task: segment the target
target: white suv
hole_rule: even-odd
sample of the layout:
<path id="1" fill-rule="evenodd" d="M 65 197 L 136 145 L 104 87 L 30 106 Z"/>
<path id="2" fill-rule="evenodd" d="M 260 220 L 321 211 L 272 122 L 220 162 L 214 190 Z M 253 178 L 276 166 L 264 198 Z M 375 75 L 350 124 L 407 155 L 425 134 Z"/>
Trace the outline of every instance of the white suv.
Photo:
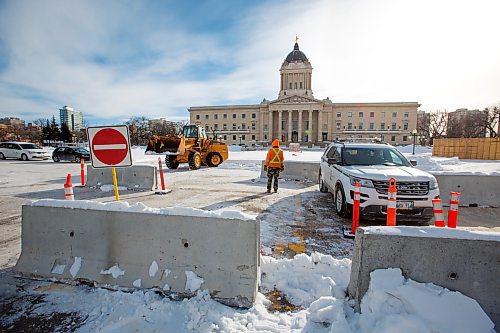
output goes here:
<path id="1" fill-rule="evenodd" d="M 49 154 L 41 148 L 34 143 L 22 142 L 2 142 L 0 145 L 0 159 L 12 158 L 16 158 L 25 161 L 36 158 L 45 160 L 50 158 Z"/>
<path id="2" fill-rule="evenodd" d="M 397 218 L 425 223 L 433 217 L 432 199 L 439 198 L 439 189 L 435 177 L 424 171 L 414 168 L 417 162 L 408 160 L 391 145 L 378 143 L 344 142 L 334 142 L 328 146 L 323 155 L 320 164 L 319 182 L 320 192 L 333 192 L 335 200 L 335 210 L 339 216 L 346 216 L 350 213 L 353 203 L 355 183 L 361 183 L 360 206 L 360 213 L 364 218 L 371 219 L 385 218 L 386 212 L 389 178 L 396 178 L 397 196 Z"/>

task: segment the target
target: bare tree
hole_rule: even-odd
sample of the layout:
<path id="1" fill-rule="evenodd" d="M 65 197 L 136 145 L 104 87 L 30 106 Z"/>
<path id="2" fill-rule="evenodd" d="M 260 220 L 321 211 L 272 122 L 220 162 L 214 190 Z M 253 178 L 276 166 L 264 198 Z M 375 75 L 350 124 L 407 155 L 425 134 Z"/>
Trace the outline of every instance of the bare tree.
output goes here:
<path id="1" fill-rule="evenodd" d="M 438 110 L 434 111 L 431 111 L 429 116 L 430 118 L 429 126 L 429 130 L 430 144 L 432 144 L 434 139 L 443 137 L 446 132 L 447 126 L 448 116 L 447 118 L 448 112 L 445 110 Z"/>
<path id="2" fill-rule="evenodd" d="M 484 126 L 489 134 L 489 136 L 494 138 L 499 136 L 498 129 L 498 125 L 500 121 L 500 106 L 495 106 L 485 109 L 486 117 Z"/>
<path id="3" fill-rule="evenodd" d="M 139 117 L 133 117 L 129 119 L 126 123 L 129 127 L 130 138 L 132 145 L 146 145 L 151 135 L 151 132 L 149 126 L 149 119 L 143 115 Z"/>
<path id="4" fill-rule="evenodd" d="M 417 119 L 417 133 L 419 141 L 419 144 L 423 146 L 429 144 L 430 142 L 430 113 L 426 112 L 425 113 L 421 112 L 419 112 Z"/>

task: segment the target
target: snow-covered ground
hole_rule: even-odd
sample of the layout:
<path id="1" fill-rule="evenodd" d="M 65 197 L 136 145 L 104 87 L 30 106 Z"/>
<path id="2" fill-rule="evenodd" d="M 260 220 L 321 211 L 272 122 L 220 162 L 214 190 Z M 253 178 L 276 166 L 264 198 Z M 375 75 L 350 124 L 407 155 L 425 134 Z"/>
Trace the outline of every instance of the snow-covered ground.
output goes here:
<path id="1" fill-rule="evenodd" d="M 24 287 L 23 294 L 38 301 L 31 303 L 20 303 L 26 305 L 7 316 L 0 316 L 1 327 L 9 327 L 28 313 L 53 318 L 54 314 L 63 313 L 72 319 L 61 329 L 82 332 L 295 332 L 322 333 L 332 332 L 347 333 L 390 333 L 394 332 L 417 333 L 493 332 L 493 325 L 475 301 L 457 292 L 453 292 L 432 284 L 419 283 L 404 278 L 398 268 L 373 271 L 369 289 L 362 301 L 360 314 L 353 311 L 353 303 L 346 298 L 346 290 L 350 275 L 351 259 L 345 258 L 341 259 L 315 252 L 310 254 L 299 254 L 292 258 L 276 258 L 266 255 L 261 256 L 261 284 L 255 305 L 247 310 L 231 308 L 212 300 L 207 291 L 200 290 L 196 297 L 180 301 L 172 300 L 154 291 L 136 291 L 132 293 L 82 286 L 57 285 L 50 282 L 37 282 L 33 288 Z M 412 145 L 397 148 L 410 159 L 417 160 L 419 168 L 435 173 L 500 175 L 500 161 L 475 161 L 432 157 L 429 148 L 417 147 L 416 154 L 412 156 Z M 253 174 L 260 169 L 260 161 L 265 158 L 266 151 L 242 151 L 236 147 L 231 147 L 228 160 L 217 169 L 251 170 Z M 324 150 L 317 149 L 293 153 L 285 151 L 285 160 L 310 161 L 319 162 Z M 14 175 L 0 174 L 0 185 L 7 184 L 15 191 L 14 185 L 32 182 L 31 178 L 40 176 L 33 167 L 34 174 L 21 177 Z M 144 147 L 133 147 L 132 152 L 134 163 L 157 164 L 158 155 L 144 155 Z M 133 209 L 140 210 L 147 209 L 140 205 L 135 205 Z M 7 273 L 0 270 L 0 280 Z M 275 304 L 282 305 L 276 309 Z"/>

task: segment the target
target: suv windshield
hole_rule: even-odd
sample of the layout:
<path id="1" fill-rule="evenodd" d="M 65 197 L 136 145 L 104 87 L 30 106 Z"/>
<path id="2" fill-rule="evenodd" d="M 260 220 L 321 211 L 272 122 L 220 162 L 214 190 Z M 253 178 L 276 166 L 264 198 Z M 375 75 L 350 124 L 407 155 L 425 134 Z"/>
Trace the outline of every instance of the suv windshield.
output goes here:
<path id="1" fill-rule="evenodd" d="M 366 165 L 364 166 L 373 165 L 400 166 L 412 166 L 408 161 L 400 152 L 393 148 L 357 147 L 345 147 L 342 151 L 342 160 L 344 165 Z"/>
<path id="2" fill-rule="evenodd" d="M 42 148 L 34 144 L 29 143 L 23 144 L 25 143 L 19 145 L 24 149 L 40 149 Z"/>

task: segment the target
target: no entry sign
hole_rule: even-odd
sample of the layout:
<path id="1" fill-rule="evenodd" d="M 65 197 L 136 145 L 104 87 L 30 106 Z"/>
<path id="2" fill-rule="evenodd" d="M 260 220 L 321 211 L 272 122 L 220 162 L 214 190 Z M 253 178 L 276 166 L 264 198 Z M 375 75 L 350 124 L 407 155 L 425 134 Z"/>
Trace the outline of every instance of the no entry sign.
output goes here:
<path id="1" fill-rule="evenodd" d="M 130 149 L 130 144 L 128 128 L 125 124 L 118 126 L 94 127 L 87 127 L 87 133 L 90 145 L 92 167 L 97 168 L 122 167 L 130 166 L 132 165 L 132 161 Z"/>

